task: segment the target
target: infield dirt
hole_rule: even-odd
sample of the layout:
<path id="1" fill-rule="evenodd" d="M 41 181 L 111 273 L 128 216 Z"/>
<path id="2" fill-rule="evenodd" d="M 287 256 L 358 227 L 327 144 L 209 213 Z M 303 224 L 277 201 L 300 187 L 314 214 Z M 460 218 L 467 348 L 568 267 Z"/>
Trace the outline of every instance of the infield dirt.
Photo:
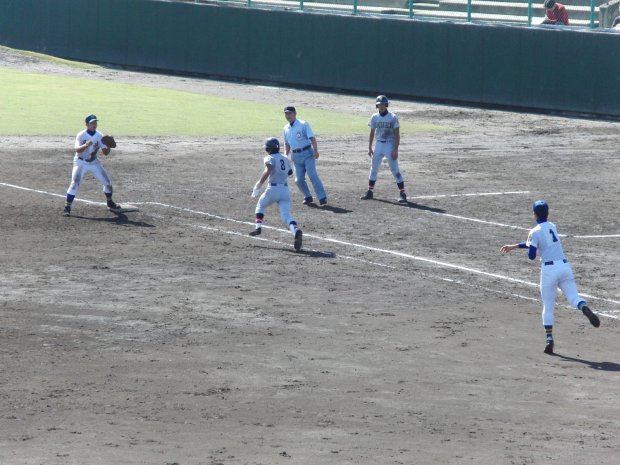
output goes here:
<path id="1" fill-rule="evenodd" d="M 617 465 L 620 461 L 620 411 L 617 388 L 620 371 L 620 340 L 618 279 L 619 237 L 578 237 L 620 234 L 618 123 L 394 101 L 391 108 L 403 119 L 451 126 L 451 132 L 404 134 L 399 157 L 411 203 L 397 205 L 397 190 L 387 167 L 382 167 L 373 201 L 359 201 L 366 188 L 369 165 L 366 137 L 319 137 L 319 171 L 330 197 L 327 208 L 304 207 L 298 189 L 292 184 L 293 214 L 306 234 L 302 253 L 296 253 L 274 207 L 265 215 L 267 228 L 259 239 L 250 238 L 256 201 L 247 195 L 262 170 L 261 138 L 127 138 L 115 134 L 119 147 L 103 161 L 115 184 L 115 201 L 139 204 L 141 212 L 113 215 L 101 205 L 75 201 L 71 218 L 60 216 L 70 175 L 74 134 L 42 138 L 2 136 L 0 221 L 2 254 L 0 330 L 2 361 L 0 401 L 0 463 L 8 465 L 139 464 L 183 465 L 292 464 L 500 464 Z M 600 329 L 595 329 L 559 295 L 556 311 L 556 356 L 545 356 L 537 284 L 539 267 L 522 253 L 499 255 L 500 245 L 524 240 L 532 224 L 531 201 L 546 198 L 578 281 L 592 308 L 603 315 Z M 297 106 L 300 117 L 311 106 L 370 116 L 375 99 L 106 69 L 93 71 L 64 66 L 2 50 L 0 65 L 30 71 L 119 81 Z M 103 203 L 100 185 L 91 177 L 85 178 L 77 198 Z"/>

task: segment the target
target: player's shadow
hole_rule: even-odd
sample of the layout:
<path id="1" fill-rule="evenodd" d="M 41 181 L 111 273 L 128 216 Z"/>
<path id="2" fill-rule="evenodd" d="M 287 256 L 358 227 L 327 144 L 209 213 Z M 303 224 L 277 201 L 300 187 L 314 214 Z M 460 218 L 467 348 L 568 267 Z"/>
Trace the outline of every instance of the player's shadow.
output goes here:
<path id="1" fill-rule="evenodd" d="M 375 198 L 372 200 L 379 202 L 386 203 L 392 205 L 400 206 L 420 210 L 425 211 L 429 211 L 435 213 L 447 213 L 444 209 L 439 208 L 435 208 L 422 205 L 409 201 L 405 203 L 399 203 L 401 202 Z"/>
<path id="2" fill-rule="evenodd" d="M 92 217 L 75 215 L 71 215 L 72 218 L 75 218 L 92 221 L 98 221 L 105 222 L 117 225 L 126 226 L 144 227 L 149 228 L 154 228 L 155 225 L 142 221 L 138 221 L 130 220 L 126 214 L 122 213 L 114 213 L 115 216 L 111 217 Z"/>
<path id="3" fill-rule="evenodd" d="M 588 366 L 593 369 L 603 371 L 616 372 L 620 372 L 620 364 L 612 362 L 596 362 L 567 356 L 556 353 L 554 355 L 563 360 L 581 363 Z"/>
<path id="4" fill-rule="evenodd" d="M 344 208 L 333 206 L 328 204 L 328 205 L 321 206 L 314 203 L 310 203 L 312 204 L 307 205 L 307 207 L 316 209 L 323 210 L 338 214 L 343 214 L 350 213 L 353 211 Z"/>
<path id="5" fill-rule="evenodd" d="M 291 253 L 297 255 L 301 255 L 314 258 L 335 258 L 336 254 L 333 252 L 322 251 L 312 250 L 307 250 L 303 249 L 299 251 L 295 251 L 291 246 L 291 248 L 279 247 L 273 247 L 257 245 L 253 247 L 260 248 L 270 250 L 279 250 L 285 252 Z"/>

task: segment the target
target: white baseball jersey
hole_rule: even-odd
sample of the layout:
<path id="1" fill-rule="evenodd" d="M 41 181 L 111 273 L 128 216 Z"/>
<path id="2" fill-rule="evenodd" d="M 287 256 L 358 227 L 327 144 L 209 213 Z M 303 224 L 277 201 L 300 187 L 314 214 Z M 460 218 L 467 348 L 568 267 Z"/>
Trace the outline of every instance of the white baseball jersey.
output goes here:
<path id="1" fill-rule="evenodd" d="M 276 153 L 265 156 L 264 161 L 265 165 L 271 166 L 272 169 L 267 180 L 269 184 L 286 184 L 288 179 L 288 173 L 290 169 L 290 163 L 288 158 L 280 153 Z"/>
<path id="2" fill-rule="evenodd" d="M 81 153 L 75 153 L 75 159 L 82 159 L 88 161 L 92 161 L 96 159 L 98 152 L 100 148 L 109 148 L 101 141 L 103 134 L 98 131 L 95 131 L 94 134 L 90 134 L 88 130 L 84 128 L 84 130 L 78 133 L 76 137 L 75 144 L 76 149 L 81 146 L 89 140 L 93 142 L 86 150 Z"/>
<path id="3" fill-rule="evenodd" d="M 537 225 L 529 233 L 526 245 L 536 247 L 542 263 L 546 262 L 559 260 L 560 261 L 565 259 L 565 257 L 558 232 L 557 234 L 557 227 L 552 223 L 547 221 Z"/>
<path id="4" fill-rule="evenodd" d="M 283 130 L 284 132 L 283 137 L 286 144 L 293 150 L 298 150 L 311 145 L 310 138 L 315 137 L 310 125 L 310 124 L 302 120 L 296 119 L 291 126 L 291 124 L 285 125 Z"/>
<path id="5" fill-rule="evenodd" d="M 574 308 L 578 309 L 579 304 L 584 301 L 579 295 L 572 270 L 565 257 L 558 233 L 555 224 L 546 221 L 539 224 L 530 231 L 525 245 L 536 247 L 541 261 L 541 272 L 540 285 L 543 304 L 542 320 L 544 325 L 552 326 L 554 322 L 554 309 L 556 298 L 556 288 L 560 288 L 568 301 Z"/>
<path id="6" fill-rule="evenodd" d="M 375 129 L 375 137 L 377 141 L 386 142 L 393 142 L 395 138 L 394 129 L 400 127 L 398 117 L 392 112 L 388 111 L 383 117 L 379 112 L 374 113 L 371 117 L 368 124 L 369 128 Z"/>

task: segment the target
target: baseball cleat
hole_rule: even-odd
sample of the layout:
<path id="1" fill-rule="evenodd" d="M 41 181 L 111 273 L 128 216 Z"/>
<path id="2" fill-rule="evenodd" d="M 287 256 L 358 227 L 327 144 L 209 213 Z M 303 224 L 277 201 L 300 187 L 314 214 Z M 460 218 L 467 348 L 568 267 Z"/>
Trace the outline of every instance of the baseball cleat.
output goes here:
<path id="1" fill-rule="evenodd" d="M 256 228 L 256 229 L 250 232 L 249 235 L 255 237 L 255 236 L 259 236 L 261 234 L 262 228 Z"/>
<path id="2" fill-rule="evenodd" d="M 296 251 L 300 251 L 302 246 L 302 238 L 303 234 L 301 229 L 297 229 L 295 233 L 294 244 L 294 248 Z"/>
<path id="3" fill-rule="evenodd" d="M 305 198 L 304 199 L 302 203 L 304 205 L 308 205 L 312 203 L 313 203 L 313 197 L 310 196 Z"/>
<path id="4" fill-rule="evenodd" d="M 322 198 L 324 199 L 320 199 L 319 202 L 321 206 L 327 205 L 328 201 L 327 203 L 327 198 Z"/>
<path id="5" fill-rule="evenodd" d="M 591 324 L 595 327 L 599 327 L 600 325 L 600 321 L 597 315 L 591 311 L 589 307 L 587 305 L 583 305 L 581 309 L 583 313 L 589 320 Z"/>
<path id="6" fill-rule="evenodd" d="M 544 352 L 546 354 L 553 355 L 554 353 L 553 348 L 554 350 L 554 344 L 553 340 L 548 340 L 545 347 Z"/>
<path id="7" fill-rule="evenodd" d="M 71 207 L 68 205 L 66 205 L 63 210 L 62 215 L 65 216 L 70 216 L 71 212 Z"/>
<path id="8" fill-rule="evenodd" d="M 372 190 L 368 190 L 365 194 L 360 197 L 361 200 L 366 200 L 373 199 L 373 192 Z"/>
<path id="9" fill-rule="evenodd" d="M 117 212 L 121 210 L 123 208 L 118 204 L 117 204 L 111 200 L 108 200 L 107 202 L 107 206 L 109 210 L 113 212 Z"/>
<path id="10" fill-rule="evenodd" d="M 407 197 L 405 193 L 406 192 L 401 192 L 398 201 L 400 203 L 407 203 Z"/>

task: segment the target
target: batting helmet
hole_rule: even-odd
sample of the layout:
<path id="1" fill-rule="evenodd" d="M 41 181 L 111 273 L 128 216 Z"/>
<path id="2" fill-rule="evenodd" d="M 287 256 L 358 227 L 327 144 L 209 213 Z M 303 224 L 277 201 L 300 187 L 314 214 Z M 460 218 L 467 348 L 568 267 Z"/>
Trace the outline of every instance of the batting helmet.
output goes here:
<path id="1" fill-rule="evenodd" d="M 533 207 L 533 211 L 537 218 L 546 218 L 548 215 L 549 208 L 547 203 L 543 200 L 538 200 L 534 202 Z"/>
<path id="2" fill-rule="evenodd" d="M 376 107 L 380 104 L 384 104 L 387 106 L 389 105 L 388 98 L 384 95 L 378 95 L 376 99 Z"/>
<path id="3" fill-rule="evenodd" d="M 274 137 L 270 137 L 272 138 L 267 138 L 264 143 L 264 149 L 269 153 L 276 153 L 278 152 L 280 148 L 280 144 L 278 139 Z"/>

